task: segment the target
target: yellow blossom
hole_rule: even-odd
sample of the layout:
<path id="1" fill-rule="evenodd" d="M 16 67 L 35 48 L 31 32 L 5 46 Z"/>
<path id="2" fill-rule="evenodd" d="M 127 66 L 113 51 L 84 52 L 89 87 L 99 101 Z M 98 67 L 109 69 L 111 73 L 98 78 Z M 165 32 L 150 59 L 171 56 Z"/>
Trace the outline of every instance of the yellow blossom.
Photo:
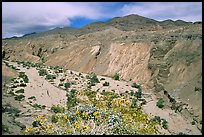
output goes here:
<path id="1" fill-rule="evenodd" d="M 80 113 L 78 112 L 80 111 L 76 110 L 76 115 Z"/>
<path id="2" fill-rule="evenodd" d="M 80 127 L 80 125 L 75 125 L 75 126 L 78 130 Z"/>
<path id="3" fill-rule="evenodd" d="M 100 122 L 103 122 L 103 119 L 100 119 Z"/>
<path id="4" fill-rule="evenodd" d="M 33 129 L 31 128 L 27 128 L 23 131 L 26 133 L 27 133 Z"/>
<path id="5" fill-rule="evenodd" d="M 43 125 L 43 121 L 41 119 L 39 123 L 42 125 Z"/>
<path id="6" fill-rule="evenodd" d="M 96 119 L 100 117 L 99 116 L 95 116 Z"/>
<path id="7" fill-rule="evenodd" d="M 132 116 L 135 117 L 136 117 L 136 113 L 133 113 Z"/>
<path id="8" fill-rule="evenodd" d="M 68 118 L 65 114 L 64 119 L 66 119 L 67 121 Z"/>
<path id="9" fill-rule="evenodd" d="M 80 124 L 76 121 L 74 124 L 76 126 Z"/>
<path id="10" fill-rule="evenodd" d="M 83 126 L 84 131 L 87 131 L 88 130 L 88 126 Z"/>
<path id="11" fill-rule="evenodd" d="M 99 113 L 97 111 L 92 114 L 95 116 Z"/>
<path id="12" fill-rule="evenodd" d="M 42 115 L 38 115 L 37 118 L 40 119 L 42 118 Z"/>
<path id="13" fill-rule="evenodd" d="M 46 128 L 51 129 L 53 127 L 52 124 L 50 124 L 46 126 L 48 127 Z"/>
<path id="14" fill-rule="evenodd" d="M 48 119 L 48 116 L 46 116 L 45 121 L 49 120 Z"/>

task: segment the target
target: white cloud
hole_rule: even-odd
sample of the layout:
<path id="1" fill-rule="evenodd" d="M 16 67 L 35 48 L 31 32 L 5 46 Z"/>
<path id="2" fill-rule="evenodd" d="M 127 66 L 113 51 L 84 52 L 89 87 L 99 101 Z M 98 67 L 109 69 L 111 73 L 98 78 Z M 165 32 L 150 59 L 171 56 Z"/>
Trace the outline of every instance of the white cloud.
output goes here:
<path id="1" fill-rule="evenodd" d="M 122 10 L 123 15 L 136 14 L 146 17 L 158 20 L 163 20 L 170 19 L 175 20 L 179 19 L 187 21 L 193 21 L 191 22 L 197 21 L 201 21 L 202 19 L 202 3 L 200 2 L 142 2 L 141 3 L 137 3 L 124 5 L 124 6 Z"/>
<path id="2" fill-rule="evenodd" d="M 195 21 L 202 20 L 202 3 L 190 2 L 180 3 L 172 2 L 143 2 L 128 3 L 122 2 L 62 2 L 2 2 L 2 30 L 3 38 L 8 37 L 15 36 L 13 35 L 19 36 L 27 33 L 45 31 L 57 27 L 69 26 L 71 24 L 70 19 L 76 17 L 82 17 L 97 20 L 95 19 L 110 18 L 118 16 L 123 16 L 131 14 L 136 14 L 158 20 L 172 19 L 173 20 L 180 19 L 188 21 Z"/>
<path id="3" fill-rule="evenodd" d="M 56 27 L 61 27 L 66 26 L 70 24 L 69 18 L 75 17 L 76 16 L 80 16 L 85 17 L 91 19 L 98 19 L 104 17 L 105 15 L 102 11 L 103 9 L 100 4 L 96 3 L 88 3 L 72 2 L 74 3 L 69 2 L 65 3 L 66 2 L 3 2 L 2 15 L 3 21 L 2 19 L 3 37 L 13 36 L 11 35 L 16 34 L 21 35 L 26 33 L 30 33 L 32 29 L 36 28 L 36 31 L 43 31 Z"/>

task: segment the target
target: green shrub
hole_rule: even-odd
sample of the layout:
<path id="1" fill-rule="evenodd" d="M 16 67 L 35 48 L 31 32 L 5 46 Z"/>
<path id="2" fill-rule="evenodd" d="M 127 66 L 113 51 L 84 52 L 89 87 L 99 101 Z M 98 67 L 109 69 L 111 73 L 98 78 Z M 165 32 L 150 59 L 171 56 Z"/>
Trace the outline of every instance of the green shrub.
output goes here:
<path id="1" fill-rule="evenodd" d="M 43 69 L 41 69 L 38 71 L 39 75 L 40 76 L 44 76 L 48 74 L 47 70 Z"/>
<path id="2" fill-rule="evenodd" d="M 20 86 L 21 87 L 25 87 L 28 86 L 24 83 L 20 83 L 19 87 Z"/>
<path id="3" fill-rule="evenodd" d="M 65 111 L 63 107 L 58 106 L 60 105 L 55 106 L 55 105 L 51 107 L 51 111 L 53 111 L 55 113 L 64 113 L 64 111 Z"/>
<path id="4" fill-rule="evenodd" d="M 160 107 L 158 108 L 163 108 L 164 106 L 164 102 L 163 98 L 160 98 L 156 104 L 156 106 Z"/>
<path id="5" fill-rule="evenodd" d="M 24 100 L 25 96 L 21 94 L 22 95 L 18 95 L 14 97 L 15 100 L 20 101 Z"/>
<path id="6" fill-rule="evenodd" d="M 91 84 L 100 83 L 95 73 L 94 72 L 90 78 L 90 80 Z"/>
<path id="7" fill-rule="evenodd" d="M 28 78 L 26 74 L 25 76 L 25 72 L 19 72 L 19 77 L 22 78 L 25 83 L 28 83 L 29 81 L 29 79 Z"/>
<path id="8" fill-rule="evenodd" d="M 36 99 L 36 97 L 34 96 L 32 96 L 27 99 Z"/>
<path id="9" fill-rule="evenodd" d="M 117 73 L 116 72 L 112 78 L 115 80 L 119 80 L 119 74 Z"/>
<path id="10" fill-rule="evenodd" d="M 66 79 L 62 78 L 61 77 L 60 82 L 62 82 Z"/>
<path id="11" fill-rule="evenodd" d="M 67 89 L 71 87 L 71 83 L 67 82 L 64 84 L 64 85 L 66 89 Z"/>
<path id="12" fill-rule="evenodd" d="M 142 92 L 140 91 L 136 92 L 135 93 L 134 95 L 137 99 L 142 97 Z"/>
<path id="13" fill-rule="evenodd" d="M 168 124 L 167 126 L 168 122 L 164 119 L 161 120 L 163 120 L 162 125 L 163 128 L 166 129 L 168 128 Z"/>
<path id="14" fill-rule="evenodd" d="M 58 117 L 54 115 L 52 115 L 51 120 L 52 123 L 57 123 L 58 121 Z"/>
<path id="15" fill-rule="evenodd" d="M 100 80 L 103 81 L 101 80 L 105 80 L 105 78 L 101 78 Z"/>
<path id="16" fill-rule="evenodd" d="M 56 75 L 48 74 L 47 76 L 46 74 L 46 79 L 56 79 Z"/>
<path id="17" fill-rule="evenodd" d="M 105 82 L 104 84 L 103 82 L 103 86 L 109 86 L 109 82 Z"/>
<path id="18" fill-rule="evenodd" d="M 137 99 L 133 98 L 135 99 L 132 99 L 131 108 L 135 108 L 137 105 Z"/>
<path id="19" fill-rule="evenodd" d="M 20 89 L 15 92 L 16 93 L 24 93 L 24 89 Z"/>
<path id="20" fill-rule="evenodd" d="M 141 85 L 139 84 L 133 83 L 131 86 L 131 87 L 141 89 Z"/>

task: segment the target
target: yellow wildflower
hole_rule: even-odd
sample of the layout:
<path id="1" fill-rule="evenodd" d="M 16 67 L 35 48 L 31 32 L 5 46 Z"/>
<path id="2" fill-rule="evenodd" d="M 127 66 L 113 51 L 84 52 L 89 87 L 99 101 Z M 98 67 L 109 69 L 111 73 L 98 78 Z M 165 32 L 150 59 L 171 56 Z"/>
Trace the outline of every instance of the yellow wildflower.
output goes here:
<path id="1" fill-rule="evenodd" d="M 48 119 L 48 116 L 46 116 L 45 121 L 49 120 Z"/>
<path id="2" fill-rule="evenodd" d="M 31 128 L 27 128 L 23 131 L 26 133 L 27 133 L 33 129 Z"/>
<path id="3" fill-rule="evenodd" d="M 92 114 L 95 116 L 99 113 L 96 111 Z"/>
<path id="4" fill-rule="evenodd" d="M 80 125 L 75 125 L 75 126 L 78 130 L 80 127 Z"/>
<path id="5" fill-rule="evenodd" d="M 76 121 L 74 124 L 76 126 L 80 124 Z"/>
<path id="6" fill-rule="evenodd" d="M 87 131 L 88 130 L 88 126 L 83 126 L 84 131 Z"/>
<path id="7" fill-rule="evenodd" d="M 100 116 L 95 116 L 96 119 L 100 118 L 98 117 Z"/>
<path id="8" fill-rule="evenodd" d="M 67 133 L 71 133 L 71 130 L 67 129 L 64 131 Z"/>
<path id="9" fill-rule="evenodd" d="M 78 112 L 80 111 L 76 110 L 76 115 L 80 113 Z"/>
<path id="10" fill-rule="evenodd" d="M 40 119 L 42 118 L 42 115 L 38 115 L 37 118 Z"/>
<path id="11" fill-rule="evenodd" d="M 64 119 L 66 119 L 67 121 L 68 118 L 65 114 Z"/>
<path id="12" fill-rule="evenodd" d="M 43 125 L 43 121 L 41 119 L 39 123 L 41 124 L 39 125 Z"/>
<path id="13" fill-rule="evenodd" d="M 136 113 L 133 113 L 132 116 L 135 117 L 136 117 Z"/>
<path id="14" fill-rule="evenodd" d="M 103 122 L 103 119 L 100 119 L 100 122 Z"/>
<path id="15" fill-rule="evenodd" d="M 53 127 L 52 124 L 50 124 L 46 126 L 48 127 L 46 128 L 51 129 Z"/>

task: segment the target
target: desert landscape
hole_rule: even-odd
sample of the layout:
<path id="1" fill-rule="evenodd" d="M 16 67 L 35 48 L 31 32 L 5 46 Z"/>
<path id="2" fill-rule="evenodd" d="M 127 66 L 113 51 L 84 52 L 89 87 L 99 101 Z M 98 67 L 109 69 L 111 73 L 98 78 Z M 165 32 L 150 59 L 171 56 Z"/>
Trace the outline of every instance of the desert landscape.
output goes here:
<path id="1" fill-rule="evenodd" d="M 84 26 L 80 28 L 73 28 L 69 27 L 57 28 L 44 32 L 27 34 L 21 37 L 2 38 L 2 134 L 29 135 L 113 135 L 152 135 L 156 134 L 163 135 L 202 135 L 202 22 L 188 22 L 181 20 L 170 20 L 158 21 L 135 14 L 122 17 L 116 17 L 104 22 L 95 22 Z"/>

